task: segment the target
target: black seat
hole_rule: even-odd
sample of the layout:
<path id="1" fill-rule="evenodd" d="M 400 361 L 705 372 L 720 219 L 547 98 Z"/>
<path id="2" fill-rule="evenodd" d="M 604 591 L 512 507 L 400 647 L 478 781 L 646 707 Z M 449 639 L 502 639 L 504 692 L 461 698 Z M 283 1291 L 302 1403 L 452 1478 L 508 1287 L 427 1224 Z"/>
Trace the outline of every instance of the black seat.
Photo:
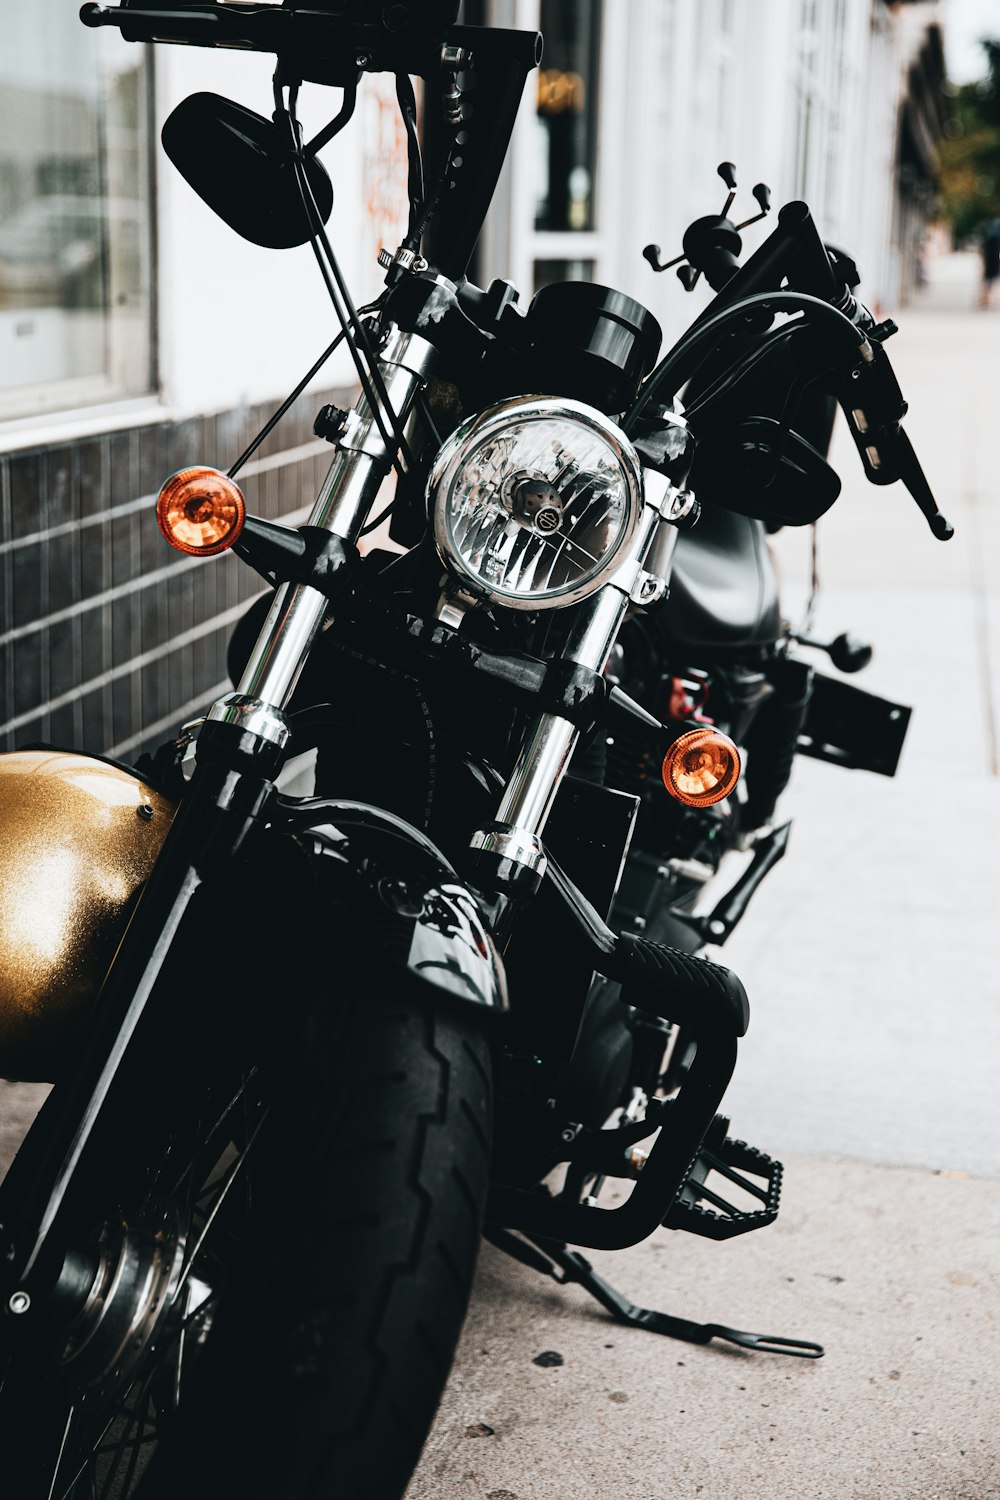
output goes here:
<path id="1" fill-rule="evenodd" d="M 684 647 L 730 650 L 773 642 L 778 636 L 780 623 L 777 583 L 767 546 L 764 525 L 758 520 L 705 503 L 698 523 L 692 530 L 681 534 L 675 551 L 669 593 L 662 618 L 672 639 Z"/>

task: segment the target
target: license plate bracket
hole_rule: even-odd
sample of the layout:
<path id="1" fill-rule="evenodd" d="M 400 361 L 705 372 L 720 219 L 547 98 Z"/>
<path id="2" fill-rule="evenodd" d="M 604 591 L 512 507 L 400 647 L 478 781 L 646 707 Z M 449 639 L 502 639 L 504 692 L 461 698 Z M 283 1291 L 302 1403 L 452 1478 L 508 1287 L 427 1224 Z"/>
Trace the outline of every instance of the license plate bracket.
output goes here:
<path id="1" fill-rule="evenodd" d="M 796 744 L 799 753 L 850 769 L 862 769 L 890 777 L 895 775 L 912 709 L 877 696 L 846 682 L 816 672 L 813 681 L 813 689 L 805 722 Z"/>

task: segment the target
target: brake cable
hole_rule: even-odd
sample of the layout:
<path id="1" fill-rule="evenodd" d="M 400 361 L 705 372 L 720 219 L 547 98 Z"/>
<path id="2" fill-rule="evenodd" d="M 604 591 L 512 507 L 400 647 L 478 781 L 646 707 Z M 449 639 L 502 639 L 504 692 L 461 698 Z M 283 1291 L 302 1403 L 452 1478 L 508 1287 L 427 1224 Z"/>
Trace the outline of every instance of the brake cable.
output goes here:
<path id="1" fill-rule="evenodd" d="M 663 386 L 672 381 L 668 394 L 673 395 L 715 347 L 720 337 L 729 332 L 731 324 L 758 310 L 811 314 L 827 324 L 832 332 L 850 343 L 854 354 L 867 362 L 874 358 L 870 342 L 846 316 L 821 299 L 791 291 L 777 291 L 750 296 L 736 303 L 696 326 L 681 339 L 646 379 L 636 400 L 620 424 L 626 433 L 633 431 L 639 418 Z"/>
<path id="2" fill-rule="evenodd" d="M 328 237 L 307 177 L 296 111 L 299 84 L 290 84 L 287 109 L 283 101 L 279 66 L 274 81 L 276 119 L 284 119 L 288 128 L 290 154 L 301 198 L 313 231 L 310 237 L 310 243 L 338 318 L 348 339 L 348 346 L 362 389 L 387 450 L 393 453 L 392 464 L 401 479 L 414 464 L 414 460 L 388 396 L 366 328 L 362 324 Z M 386 424 L 387 420 L 392 428 L 391 436 Z M 400 455 L 406 468 L 400 464 Z"/>
<path id="3" fill-rule="evenodd" d="M 396 74 L 396 96 L 407 137 L 408 185 L 408 197 L 409 207 L 407 232 L 403 247 L 415 251 L 419 250 L 420 236 L 418 222 L 425 206 L 425 186 L 422 161 L 417 130 L 416 100 L 411 78 L 405 73 Z"/>
<path id="4" fill-rule="evenodd" d="M 234 478 L 282 418 L 346 336 L 346 330 L 342 329 L 296 385 L 239 457 L 227 471 L 227 477 Z M 386 290 L 374 301 L 359 309 L 359 316 L 364 316 L 381 308 L 388 294 Z"/>

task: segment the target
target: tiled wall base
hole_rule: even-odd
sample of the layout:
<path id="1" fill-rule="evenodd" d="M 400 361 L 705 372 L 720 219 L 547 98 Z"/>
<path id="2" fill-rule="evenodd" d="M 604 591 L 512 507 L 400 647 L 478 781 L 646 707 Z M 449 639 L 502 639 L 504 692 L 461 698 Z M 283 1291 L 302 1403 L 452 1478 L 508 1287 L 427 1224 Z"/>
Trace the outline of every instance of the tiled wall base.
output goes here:
<path id="1" fill-rule="evenodd" d="M 264 587 L 258 576 L 231 554 L 200 561 L 172 551 L 159 534 L 154 515 L 155 497 L 165 476 L 194 462 L 227 469 L 270 415 L 271 407 L 250 407 L 191 420 L 119 432 L 70 444 L 27 450 L 0 458 L 0 751 L 39 740 L 127 759 L 163 741 L 228 687 L 224 653 L 235 621 Z M 298 523 L 305 520 L 334 453 L 330 446 L 312 435 L 313 416 L 326 399 L 346 403 L 343 391 L 303 395 L 238 476 L 252 514 Z"/>

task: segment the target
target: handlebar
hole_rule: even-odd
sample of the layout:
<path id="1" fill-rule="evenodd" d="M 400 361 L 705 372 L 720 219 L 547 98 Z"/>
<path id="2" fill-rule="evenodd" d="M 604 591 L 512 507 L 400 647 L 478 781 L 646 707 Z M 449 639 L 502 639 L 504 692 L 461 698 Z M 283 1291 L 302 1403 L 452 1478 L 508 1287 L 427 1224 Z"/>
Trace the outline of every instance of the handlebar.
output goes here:
<path id="1" fill-rule="evenodd" d="M 672 396 L 690 378 L 701 359 L 750 315 L 761 313 L 770 316 L 781 313 L 800 312 L 810 316 L 818 326 L 823 326 L 850 364 L 873 361 L 874 352 L 866 336 L 845 315 L 825 301 L 796 291 L 777 290 L 744 298 L 733 304 L 718 308 L 718 297 L 708 310 L 710 316 L 698 319 L 647 378 L 636 401 L 622 420 L 623 431 L 631 432 L 644 412 L 656 398 Z"/>
<path id="2" fill-rule="evenodd" d="M 778 306 L 790 293 L 775 291 L 784 279 L 802 296 L 801 310 L 815 317 L 820 308 L 854 330 L 856 345 L 851 363 L 826 386 L 841 404 L 868 480 L 880 486 L 901 479 L 938 540 L 949 540 L 954 529 L 940 512 L 908 438 L 899 425 L 907 409 L 882 344 L 895 325 L 877 325 L 868 310 L 852 296 L 851 273 L 857 270 L 846 257 L 830 256 L 806 203 L 795 200 L 779 210 L 777 226 L 746 264 L 730 273 L 732 226 L 723 217 L 701 219 L 691 226 L 683 244 L 690 264 L 705 272 L 718 294 L 649 379 L 624 424 L 628 431 L 667 381 L 677 388 L 701 356 L 702 349 L 724 331 L 736 311 L 761 305 L 765 323 L 744 330 L 748 341 L 743 355 L 756 358 L 770 311 L 792 310 L 793 302 Z"/>
<path id="3" fill-rule="evenodd" d="M 88 27 L 118 26 L 129 41 L 171 41 L 196 45 L 238 47 L 251 50 L 276 51 L 288 39 L 290 25 L 296 17 L 294 11 L 272 5 L 244 4 L 220 4 L 186 5 L 182 8 L 163 7 L 111 6 L 88 2 L 81 7 L 80 20 Z M 330 21 L 335 22 L 339 18 L 331 12 Z"/>
<path id="4" fill-rule="evenodd" d="M 442 43 L 457 14 L 459 0 L 434 0 L 422 6 L 420 23 L 394 29 L 393 10 L 371 0 L 325 0 L 302 6 L 291 0 L 280 5 L 251 3 L 169 4 L 159 6 L 83 4 L 79 19 L 89 27 L 118 26 L 124 39 L 133 42 L 162 42 L 275 53 L 305 80 L 345 87 L 360 71 L 406 73 L 427 77 L 440 68 Z"/>

